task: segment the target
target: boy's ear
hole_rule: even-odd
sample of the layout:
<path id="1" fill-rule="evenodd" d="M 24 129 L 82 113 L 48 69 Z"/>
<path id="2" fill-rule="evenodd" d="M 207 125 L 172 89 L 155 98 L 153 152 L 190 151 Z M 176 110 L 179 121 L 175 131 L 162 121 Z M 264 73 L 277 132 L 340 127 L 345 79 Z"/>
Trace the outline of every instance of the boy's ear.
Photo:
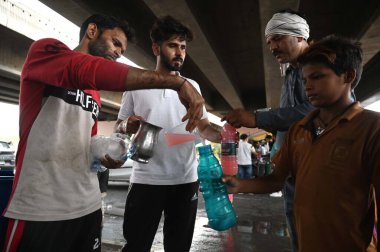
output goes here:
<path id="1" fill-rule="evenodd" d="M 349 83 L 350 84 L 355 80 L 356 76 L 356 70 L 352 69 L 349 69 L 345 74 L 344 79 L 345 77 L 345 83 Z"/>

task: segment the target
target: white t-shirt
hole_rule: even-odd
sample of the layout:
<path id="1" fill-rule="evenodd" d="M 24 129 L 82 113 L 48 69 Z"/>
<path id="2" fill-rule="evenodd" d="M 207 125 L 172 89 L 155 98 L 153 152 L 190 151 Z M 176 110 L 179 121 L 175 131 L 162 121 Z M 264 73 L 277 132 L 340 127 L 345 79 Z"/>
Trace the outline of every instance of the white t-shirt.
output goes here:
<path id="1" fill-rule="evenodd" d="M 263 155 L 267 155 L 269 151 L 266 147 L 266 146 L 261 145 L 260 147 L 261 149 L 261 154 Z"/>
<path id="2" fill-rule="evenodd" d="M 154 150 L 154 154 L 147 164 L 134 162 L 132 174 L 130 180 L 133 183 L 138 183 L 156 185 L 171 185 L 195 182 L 198 178 L 197 173 L 197 168 L 198 164 L 195 153 L 195 142 L 190 142 L 169 147 L 166 143 L 164 137 L 164 133 L 168 130 L 182 123 L 182 118 L 186 113 L 186 109 L 179 100 L 177 92 L 170 89 L 152 89 L 150 90 L 142 90 L 128 91 L 123 94 L 122 102 L 118 117 L 119 119 L 123 120 L 132 115 L 137 115 L 141 116 L 148 122 L 163 128 L 160 132 L 157 143 Z M 200 92 L 199 85 L 191 79 L 187 79 L 196 89 Z M 207 118 L 207 111 L 203 107 L 203 115 L 202 119 Z"/>
<path id="3" fill-rule="evenodd" d="M 237 160 L 239 165 L 250 165 L 252 164 L 251 153 L 252 145 L 247 142 L 240 140 L 239 142 L 239 146 L 237 150 Z"/>

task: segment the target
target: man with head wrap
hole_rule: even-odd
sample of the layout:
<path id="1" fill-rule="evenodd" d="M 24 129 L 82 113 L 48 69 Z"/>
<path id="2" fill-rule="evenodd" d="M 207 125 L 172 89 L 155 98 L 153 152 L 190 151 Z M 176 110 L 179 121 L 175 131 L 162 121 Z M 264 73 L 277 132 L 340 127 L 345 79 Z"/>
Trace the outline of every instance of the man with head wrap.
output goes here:
<path id="1" fill-rule="evenodd" d="M 289 64 L 285 73 L 285 77 L 281 93 L 280 107 L 276 109 L 265 109 L 252 112 L 241 109 L 236 109 L 228 113 L 223 119 L 235 127 L 239 127 L 243 126 L 253 128 L 258 127 L 273 132 L 277 132 L 274 148 L 278 149 L 281 145 L 285 137 L 287 131 L 291 124 L 299 120 L 315 108 L 309 102 L 304 90 L 301 72 L 297 66 L 296 59 L 308 46 L 307 40 L 309 37 L 309 27 L 306 21 L 300 14 L 290 10 L 286 10 L 275 14 L 267 24 L 265 31 L 265 35 L 267 44 L 272 53 L 280 64 Z M 287 218 L 287 222 L 292 244 L 293 251 L 297 251 L 297 240 L 294 222 L 293 207 L 294 181 L 292 177 L 289 177 L 284 188 L 285 212 Z"/>

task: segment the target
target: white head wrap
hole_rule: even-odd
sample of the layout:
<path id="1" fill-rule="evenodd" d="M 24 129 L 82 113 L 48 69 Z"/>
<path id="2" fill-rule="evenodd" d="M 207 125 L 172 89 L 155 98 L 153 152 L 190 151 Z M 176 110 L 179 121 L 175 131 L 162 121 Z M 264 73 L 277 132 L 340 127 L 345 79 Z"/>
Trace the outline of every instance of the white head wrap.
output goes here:
<path id="1" fill-rule="evenodd" d="M 309 37 L 309 27 L 305 19 L 295 14 L 289 13 L 276 13 L 266 25 L 265 34 L 266 37 L 270 36 L 274 34 L 295 36 L 298 37 L 303 37 L 306 41 Z"/>

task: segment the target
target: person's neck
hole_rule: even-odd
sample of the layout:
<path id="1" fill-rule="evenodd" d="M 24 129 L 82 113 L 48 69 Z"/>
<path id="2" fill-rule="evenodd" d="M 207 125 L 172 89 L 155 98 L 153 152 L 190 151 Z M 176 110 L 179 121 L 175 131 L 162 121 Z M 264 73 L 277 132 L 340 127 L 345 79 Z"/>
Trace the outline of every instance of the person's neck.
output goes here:
<path id="1" fill-rule="evenodd" d="M 88 54 L 89 54 L 88 50 L 88 46 L 82 42 L 77 46 L 77 47 L 72 50 L 75 51 L 83 53 Z"/>
<path id="2" fill-rule="evenodd" d="M 168 69 L 167 68 L 162 66 L 158 63 L 157 63 L 155 71 L 159 73 L 164 74 L 176 75 L 176 71 L 172 71 Z"/>
<path id="3" fill-rule="evenodd" d="M 293 60 L 289 62 L 292 67 L 296 69 L 298 68 L 297 60 L 299 56 L 303 53 L 305 49 L 309 47 L 309 44 L 305 41 L 303 41 L 296 56 Z"/>
<path id="4" fill-rule="evenodd" d="M 318 116 L 321 121 L 326 125 L 330 124 L 330 122 L 344 114 L 347 110 L 347 109 L 355 102 L 350 99 L 346 99 L 345 101 L 338 103 L 337 103 L 333 106 L 322 108 L 320 108 L 320 111 Z"/>

